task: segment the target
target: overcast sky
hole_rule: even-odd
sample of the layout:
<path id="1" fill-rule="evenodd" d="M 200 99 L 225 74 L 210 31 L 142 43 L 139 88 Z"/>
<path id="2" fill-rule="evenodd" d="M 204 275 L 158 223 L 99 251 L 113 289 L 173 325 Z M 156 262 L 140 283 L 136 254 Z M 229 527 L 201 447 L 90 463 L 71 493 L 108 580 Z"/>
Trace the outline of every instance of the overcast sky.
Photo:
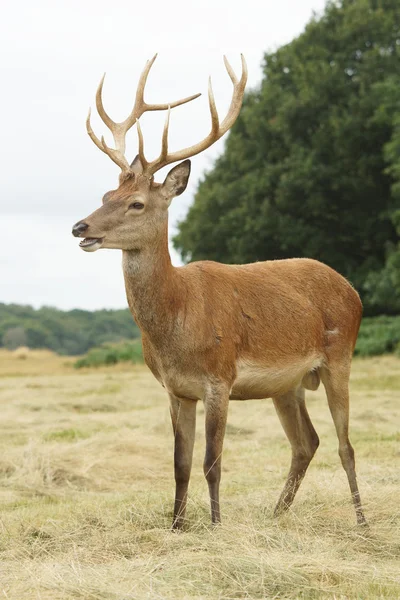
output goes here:
<path id="1" fill-rule="evenodd" d="M 71 233 L 72 225 L 98 207 L 103 193 L 116 187 L 119 168 L 97 149 L 86 134 L 85 121 L 89 105 L 94 105 L 95 91 L 103 72 L 107 72 L 104 90 L 104 104 L 114 120 L 124 120 L 132 106 L 137 80 L 146 60 L 158 51 L 158 57 L 148 81 L 146 98 L 151 102 L 166 102 L 198 92 L 204 93 L 198 100 L 171 112 L 170 149 L 175 150 L 198 141 L 208 132 L 207 78 L 211 73 L 218 108 L 222 119 L 231 98 L 231 83 L 224 69 L 222 55 L 226 54 L 235 70 L 240 74 L 240 51 L 246 56 L 249 72 L 248 88 L 260 83 L 263 53 L 288 42 L 301 31 L 314 12 L 321 13 L 326 0 L 179 0 L 138 2 L 123 0 L 2 0 L 0 30 L 1 109 L 0 182 L 0 302 L 55 306 L 65 309 L 77 307 L 86 309 L 124 307 L 126 303 L 121 266 L 121 251 L 101 250 L 95 253 L 83 253 Z M 175 199 L 170 209 L 170 234 L 178 220 L 183 218 L 192 200 L 199 179 L 224 146 L 222 141 L 193 159 L 190 185 L 183 196 Z M 158 151 L 164 115 L 152 113 L 143 117 L 146 151 L 151 159 Z M 131 129 L 126 155 L 131 159 L 136 153 L 136 130 Z M 99 136 L 107 131 L 98 118 L 93 118 L 93 127 Z M 179 257 L 172 251 L 173 263 L 179 264 Z"/>

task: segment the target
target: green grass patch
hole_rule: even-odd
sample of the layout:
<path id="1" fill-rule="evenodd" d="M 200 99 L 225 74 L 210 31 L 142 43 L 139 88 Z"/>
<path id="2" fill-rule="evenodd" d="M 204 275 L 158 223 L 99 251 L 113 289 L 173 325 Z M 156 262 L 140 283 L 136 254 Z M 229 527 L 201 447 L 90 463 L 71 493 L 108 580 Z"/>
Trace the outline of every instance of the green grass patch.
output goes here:
<path id="1" fill-rule="evenodd" d="M 364 318 L 362 321 L 358 338 L 355 350 L 355 355 L 362 356 L 373 356 L 396 352 L 400 355 L 400 316 L 379 316 L 377 317 Z"/>
<path id="2" fill-rule="evenodd" d="M 140 340 L 136 340 L 133 342 L 125 342 L 117 344 L 106 344 L 100 347 L 91 349 L 86 355 L 80 358 L 74 363 L 74 367 L 78 369 L 88 367 L 98 367 L 106 365 L 114 365 L 121 362 L 130 362 L 134 364 L 139 364 L 143 363 L 142 345 Z"/>
<path id="3" fill-rule="evenodd" d="M 77 441 L 83 439 L 87 439 L 91 434 L 78 429 L 72 428 L 66 429 L 53 431 L 46 433 L 43 437 L 44 441 L 48 442 L 53 441 L 59 441 L 72 442 Z"/>

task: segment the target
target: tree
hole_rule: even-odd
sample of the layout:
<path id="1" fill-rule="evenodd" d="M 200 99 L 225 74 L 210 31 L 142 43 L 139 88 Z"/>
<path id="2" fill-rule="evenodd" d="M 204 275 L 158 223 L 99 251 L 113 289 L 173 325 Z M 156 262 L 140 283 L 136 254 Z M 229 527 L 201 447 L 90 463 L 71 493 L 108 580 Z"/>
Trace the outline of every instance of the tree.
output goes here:
<path id="1" fill-rule="evenodd" d="M 47 348 L 62 354 L 83 354 L 91 347 L 100 345 L 105 342 L 117 342 L 124 339 L 131 339 L 139 337 L 140 333 L 131 316 L 129 310 L 103 310 L 91 312 L 82 310 L 62 311 L 49 307 L 43 307 L 37 310 L 29 306 L 10 305 L 0 304 L 0 339 L 4 345 L 11 348 L 21 345 L 27 345 L 32 348 Z M 15 341 L 18 337 L 19 343 Z"/>
<path id="2" fill-rule="evenodd" d="M 385 266 L 381 270 L 372 272 L 368 275 L 365 286 L 368 293 L 368 300 L 371 307 L 378 307 L 385 306 L 388 312 L 400 313 L 400 244 L 389 243 L 386 248 L 387 252 L 387 256 Z M 393 178 L 392 191 L 392 195 L 395 200 L 396 204 L 400 203 L 400 101 L 398 101 L 394 111 L 394 131 L 391 139 L 385 148 L 385 155 L 389 164 L 387 171 Z M 400 210 L 394 210 L 391 214 L 391 219 L 399 236 L 400 234 Z M 389 93 L 388 98 L 391 97 Z"/>
<path id="3" fill-rule="evenodd" d="M 5 333 L 3 337 L 3 344 L 6 348 L 10 350 L 14 350 L 19 347 L 27 345 L 27 338 L 26 333 L 23 327 L 13 327 L 15 328 L 8 329 Z"/>
<path id="4" fill-rule="evenodd" d="M 184 260 L 210 259 L 233 263 L 298 256 L 306 256 L 322 260 L 349 278 L 366 298 L 368 274 L 382 271 L 390 248 L 397 244 L 397 235 L 392 216 L 400 206 L 400 198 L 393 194 L 394 171 L 387 168 L 387 146 L 391 139 L 399 112 L 400 88 L 399 64 L 400 52 L 400 6 L 398 0 L 343 0 L 329 3 L 321 19 L 313 18 L 302 35 L 277 51 L 265 55 L 261 88 L 248 93 L 240 116 L 228 138 L 224 152 L 200 183 L 194 201 L 174 240 Z"/>

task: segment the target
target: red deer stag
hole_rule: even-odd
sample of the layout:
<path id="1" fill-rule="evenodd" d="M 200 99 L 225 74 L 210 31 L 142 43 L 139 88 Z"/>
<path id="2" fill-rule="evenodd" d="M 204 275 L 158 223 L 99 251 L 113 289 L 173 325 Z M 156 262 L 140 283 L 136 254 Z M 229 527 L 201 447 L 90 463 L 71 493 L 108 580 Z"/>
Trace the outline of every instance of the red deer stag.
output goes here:
<path id="1" fill-rule="evenodd" d="M 102 103 L 103 79 L 97 89 L 96 104 L 100 116 L 113 135 L 116 148 L 111 148 L 93 133 L 88 115 L 87 130 L 93 142 L 121 168 L 118 189 L 105 193 L 102 206 L 85 219 L 75 224 L 71 233 L 81 238 L 80 247 L 87 252 L 107 247 L 123 250 L 123 269 L 127 298 L 131 312 L 142 333 L 144 358 L 151 371 L 168 392 L 175 440 L 174 463 L 176 487 L 173 528 L 180 528 L 184 520 L 194 444 L 197 400 L 203 400 L 205 408 L 206 449 L 204 471 L 209 489 L 212 523 L 220 522 L 219 488 L 221 475 L 221 457 L 230 399 L 237 400 L 272 398 L 281 423 L 291 445 L 292 457 L 289 473 L 275 510 L 277 515 L 290 506 L 320 442 L 305 406 L 305 389 L 315 390 L 322 379 L 339 441 L 339 454 L 348 479 L 358 523 L 365 524 L 356 478 L 354 452 L 349 440 L 349 377 L 351 361 L 361 319 L 362 307 L 358 294 L 341 275 L 318 261 L 307 259 L 276 260 L 243 265 L 226 265 L 210 261 L 195 262 L 178 268 L 172 266 L 168 249 L 168 208 L 173 198 L 185 191 L 190 173 L 190 158 L 208 148 L 231 128 L 240 113 L 247 77 L 246 63 L 242 56 L 242 74 L 239 81 L 226 58 L 225 65 L 233 86 L 233 95 L 226 118 L 220 123 L 210 82 L 208 92 L 212 130 L 201 142 L 170 154 L 168 147 L 169 109 L 195 99 L 199 94 L 168 104 L 147 104 L 144 99 L 144 87 L 154 59 L 148 61 L 140 78 L 133 110 L 125 121 L 116 124 L 107 114 Z M 145 111 L 167 110 L 159 157 L 150 162 L 145 158 L 143 137 L 138 119 Z M 138 131 L 139 153 L 130 165 L 125 156 L 125 135 L 136 122 Z M 184 160 L 168 173 L 163 183 L 154 182 L 154 174 L 166 165 Z"/>

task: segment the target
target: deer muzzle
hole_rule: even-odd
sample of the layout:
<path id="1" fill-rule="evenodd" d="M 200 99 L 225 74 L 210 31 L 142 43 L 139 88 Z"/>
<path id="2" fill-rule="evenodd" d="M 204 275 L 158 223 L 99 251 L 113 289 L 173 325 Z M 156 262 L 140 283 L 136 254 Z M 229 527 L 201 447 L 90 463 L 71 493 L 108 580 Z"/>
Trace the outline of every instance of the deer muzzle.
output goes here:
<path id="1" fill-rule="evenodd" d="M 86 237 L 81 241 L 79 245 L 81 249 L 87 252 L 92 252 L 97 250 L 102 247 L 103 242 L 103 238 L 96 238 Z M 89 227 L 87 223 L 80 221 L 73 226 L 72 230 L 72 234 L 76 237 L 82 237 Z"/>

